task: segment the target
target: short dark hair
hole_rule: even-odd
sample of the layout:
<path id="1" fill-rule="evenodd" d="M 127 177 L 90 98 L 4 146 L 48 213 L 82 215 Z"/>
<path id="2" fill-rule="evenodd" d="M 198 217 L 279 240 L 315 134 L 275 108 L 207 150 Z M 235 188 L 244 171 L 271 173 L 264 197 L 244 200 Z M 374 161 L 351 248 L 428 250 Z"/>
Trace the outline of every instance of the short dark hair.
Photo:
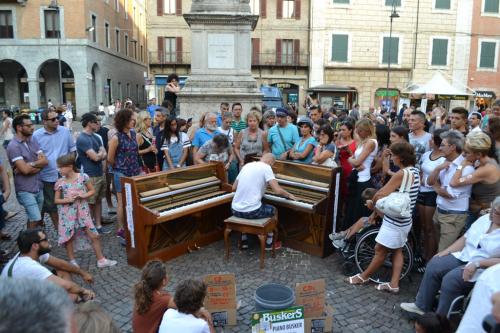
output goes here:
<path id="1" fill-rule="evenodd" d="M 167 83 L 169 83 L 173 80 L 175 79 L 175 80 L 179 82 L 179 78 L 177 74 L 173 73 L 173 74 L 168 75 L 167 79 Z"/>
<path id="2" fill-rule="evenodd" d="M 56 113 L 58 112 L 54 109 L 50 108 L 46 109 L 44 109 L 41 114 L 42 121 L 43 120 L 47 120 L 48 118 L 48 114 L 51 112 L 56 112 Z"/>
<path id="3" fill-rule="evenodd" d="M 391 145 L 390 148 L 392 154 L 398 156 L 401 162 L 401 163 L 404 167 L 413 166 L 415 165 L 416 161 L 415 149 L 414 148 L 410 143 L 406 142 L 398 142 Z"/>
<path id="4" fill-rule="evenodd" d="M 327 124 L 320 127 L 318 131 L 319 134 L 322 133 L 326 134 L 329 137 L 328 142 L 329 143 L 331 143 L 333 141 L 334 137 L 334 132 L 331 126 Z"/>
<path id="5" fill-rule="evenodd" d="M 130 109 L 123 109 L 116 113 L 114 121 L 115 125 L 115 129 L 116 128 L 118 132 L 123 132 L 123 131 L 125 127 L 132 117 L 133 113 L 134 112 Z"/>
<path id="6" fill-rule="evenodd" d="M 15 132 L 17 133 L 17 128 L 18 126 L 22 126 L 24 124 L 24 120 L 31 120 L 30 116 L 26 114 L 20 114 L 13 119 L 12 126 L 13 127 Z"/>
<path id="7" fill-rule="evenodd" d="M 399 136 L 399 137 L 403 137 L 408 143 L 409 141 L 409 132 L 407 128 L 403 126 L 397 126 L 393 128 L 390 130 Z"/>
<path id="8" fill-rule="evenodd" d="M 323 118 L 321 118 L 319 119 L 313 123 L 317 125 L 320 127 L 324 125 L 328 125 L 328 121 L 325 119 Z"/>
<path id="9" fill-rule="evenodd" d="M 225 102 L 223 102 L 219 105 L 222 106 L 229 107 L 229 103 Z"/>
<path id="10" fill-rule="evenodd" d="M 314 105 L 310 107 L 309 110 L 309 111 L 316 110 L 318 110 L 321 114 L 321 109 L 316 105 Z"/>
<path id="11" fill-rule="evenodd" d="M 92 113 L 88 112 L 90 113 L 86 113 L 81 116 L 81 121 L 82 127 L 86 127 L 90 122 L 97 122 L 98 119 L 96 115 Z"/>
<path id="12" fill-rule="evenodd" d="M 423 123 L 425 123 L 426 119 L 426 117 L 424 113 L 420 111 L 415 110 L 411 112 L 410 115 L 418 116 Z"/>
<path id="13" fill-rule="evenodd" d="M 229 141 L 227 136 L 223 134 L 217 134 L 212 138 L 212 142 L 219 148 L 225 148 L 229 147 Z"/>
<path id="14" fill-rule="evenodd" d="M 470 116 L 471 117 L 473 116 L 477 116 L 479 120 L 482 120 L 482 117 L 481 113 L 477 112 L 472 112 Z"/>
<path id="15" fill-rule="evenodd" d="M 377 191 L 377 189 L 373 188 L 367 188 L 361 192 L 361 197 L 365 202 L 368 200 L 372 200 Z"/>
<path id="16" fill-rule="evenodd" d="M 203 302 L 206 295 L 206 291 L 207 287 L 205 283 L 201 281 L 192 279 L 186 279 L 188 280 L 181 281 L 177 287 L 175 292 L 174 301 L 177 306 L 177 308 L 180 312 L 188 314 L 193 314 L 197 312 L 203 306 Z"/>
<path id="17" fill-rule="evenodd" d="M 233 103 L 231 107 L 231 111 L 232 109 L 233 111 L 235 106 L 239 106 L 242 107 L 242 104 L 238 102 L 234 103 Z"/>
<path id="18" fill-rule="evenodd" d="M 29 252 L 30 252 L 32 245 L 40 242 L 40 237 L 39 233 L 44 231 L 40 228 L 35 228 L 31 229 L 27 229 L 20 232 L 18 236 L 17 241 L 18 247 L 21 254 L 25 254 Z"/>
<path id="19" fill-rule="evenodd" d="M 455 107 L 451 112 L 453 113 L 460 114 L 465 121 L 468 117 L 468 110 L 463 107 Z"/>
<path id="20" fill-rule="evenodd" d="M 433 139 L 432 137 L 435 146 L 438 147 L 441 145 L 442 141 L 441 134 L 447 131 L 448 130 L 444 129 L 441 128 L 439 129 L 434 130 L 433 137 Z"/>

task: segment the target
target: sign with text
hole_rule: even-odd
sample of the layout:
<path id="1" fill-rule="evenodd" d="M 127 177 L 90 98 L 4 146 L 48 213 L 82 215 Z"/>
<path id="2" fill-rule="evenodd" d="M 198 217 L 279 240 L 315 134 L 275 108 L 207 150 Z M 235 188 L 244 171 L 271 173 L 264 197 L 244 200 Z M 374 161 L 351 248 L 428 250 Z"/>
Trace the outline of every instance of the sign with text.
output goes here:
<path id="1" fill-rule="evenodd" d="M 225 309 L 236 308 L 236 285 L 235 278 L 234 274 L 216 274 L 205 276 L 204 281 L 207 286 L 207 296 L 204 304 L 206 308 L 211 309 Z"/>
<path id="2" fill-rule="evenodd" d="M 296 284 L 295 292 L 296 296 L 296 304 L 299 305 L 304 306 L 304 313 L 305 317 L 321 316 L 323 314 L 325 305 L 325 279 L 320 279 L 318 280 Z"/>
<path id="3" fill-rule="evenodd" d="M 282 310 L 265 311 L 254 313 L 251 319 L 252 333 L 304 333 L 304 307 L 300 306 L 297 306 Z"/>
<path id="4" fill-rule="evenodd" d="M 209 33 L 207 38 L 208 48 L 208 69 L 233 69 L 235 66 L 235 38 L 234 34 L 222 33 Z"/>

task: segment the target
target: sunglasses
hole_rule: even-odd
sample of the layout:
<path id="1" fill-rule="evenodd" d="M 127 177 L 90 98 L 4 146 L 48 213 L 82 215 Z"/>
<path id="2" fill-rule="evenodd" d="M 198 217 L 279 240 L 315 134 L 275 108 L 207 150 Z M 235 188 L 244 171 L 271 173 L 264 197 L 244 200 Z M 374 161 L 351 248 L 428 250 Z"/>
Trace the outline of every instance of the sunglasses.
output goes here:
<path id="1" fill-rule="evenodd" d="M 43 238 L 37 241 L 36 243 L 40 243 L 44 241 L 48 241 L 47 237 Z"/>
<path id="2" fill-rule="evenodd" d="M 47 118 L 46 121 L 51 121 L 52 122 L 57 120 L 57 117 L 52 117 L 54 118 Z"/>

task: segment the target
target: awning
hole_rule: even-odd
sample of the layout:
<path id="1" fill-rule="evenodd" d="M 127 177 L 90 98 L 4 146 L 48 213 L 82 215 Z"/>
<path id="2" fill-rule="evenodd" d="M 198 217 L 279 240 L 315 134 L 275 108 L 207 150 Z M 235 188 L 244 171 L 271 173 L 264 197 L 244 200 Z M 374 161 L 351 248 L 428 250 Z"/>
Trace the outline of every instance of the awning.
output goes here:
<path id="1" fill-rule="evenodd" d="M 307 89 L 308 92 L 358 92 L 355 88 L 347 86 L 322 84 L 324 85 L 320 85 L 313 87 Z"/>
<path id="2" fill-rule="evenodd" d="M 448 96 L 470 96 L 474 95 L 474 91 L 471 89 L 466 87 L 465 89 L 456 87 L 449 83 L 443 76 L 440 72 L 436 72 L 432 78 L 428 82 L 423 85 L 412 86 L 411 88 L 406 88 L 408 89 L 402 92 L 407 95 L 439 95 L 439 97 Z"/>

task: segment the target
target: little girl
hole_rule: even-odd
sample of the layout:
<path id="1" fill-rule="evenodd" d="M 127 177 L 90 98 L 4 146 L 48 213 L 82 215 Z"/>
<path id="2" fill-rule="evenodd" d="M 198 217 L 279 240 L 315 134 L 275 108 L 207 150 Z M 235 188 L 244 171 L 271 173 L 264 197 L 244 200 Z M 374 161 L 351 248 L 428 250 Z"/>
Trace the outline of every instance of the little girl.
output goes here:
<path id="1" fill-rule="evenodd" d="M 55 202 L 58 206 L 59 222 L 58 228 L 59 240 L 59 244 L 65 244 L 66 250 L 71 263 L 78 267 L 74 254 L 74 241 L 86 234 L 90 239 L 97 258 L 97 266 L 100 268 L 117 265 L 116 261 L 107 259 L 103 256 L 97 230 L 94 225 L 92 220 L 87 198 L 91 197 L 95 192 L 94 188 L 86 174 L 82 174 L 77 171 L 75 167 L 75 157 L 71 154 L 62 156 L 57 159 L 57 165 L 62 178 L 57 181 L 55 185 Z"/>

